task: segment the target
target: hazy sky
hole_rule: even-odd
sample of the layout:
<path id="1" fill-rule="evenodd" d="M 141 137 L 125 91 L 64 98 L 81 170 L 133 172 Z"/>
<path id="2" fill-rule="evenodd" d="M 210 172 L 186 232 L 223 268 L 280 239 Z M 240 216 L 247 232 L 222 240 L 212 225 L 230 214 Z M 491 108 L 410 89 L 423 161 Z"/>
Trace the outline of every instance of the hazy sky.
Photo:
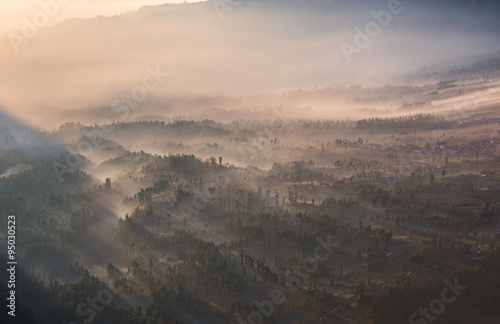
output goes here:
<path id="1" fill-rule="evenodd" d="M 62 5 L 59 13 L 51 19 L 50 24 L 54 24 L 68 18 L 87 18 L 102 15 L 110 16 L 118 14 L 147 5 L 155 5 L 167 3 L 200 2 L 200 0 L 188 0 L 184 1 L 178 0 L 59 0 L 60 3 L 67 3 Z M 14 31 L 21 28 L 24 16 L 29 19 L 38 11 L 41 10 L 41 3 L 46 3 L 58 0 L 2 0 L 0 3 L 0 31 Z"/>
<path id="2" fill-rule="evenodd" d="M 145 6 L 185 1 L 150 0 L 0 0 L 0 54 L 0 105 L 27 118 L 42 114 L 50 115 L 59 110 L 86 107 L 119 107 L 133 95 L 140 104 L 144 98 L 165 100 L 177 96 L 210 96 L 264 93 L 327 87 L 333 84 L 384 84 L 398 81 L 406 73 L 441 62 L 449 63 L 478 55 L 500 53 L 499 25 L 496 12 L 489 10 L 451 10 L 447 6 L 437 8 L 428 3 L 405 0 L 402 9 L 389 16 L 387 0 L 332 1 L 320 0 L 276 0 L 246 1 L 223 14 L 210 3 L 152 8 L 124 17 L 101 18 L 61 21 L 70 18 L 109 17 Z M 49 20 L 41 7 L 47 1 L 64 3 Z"/>

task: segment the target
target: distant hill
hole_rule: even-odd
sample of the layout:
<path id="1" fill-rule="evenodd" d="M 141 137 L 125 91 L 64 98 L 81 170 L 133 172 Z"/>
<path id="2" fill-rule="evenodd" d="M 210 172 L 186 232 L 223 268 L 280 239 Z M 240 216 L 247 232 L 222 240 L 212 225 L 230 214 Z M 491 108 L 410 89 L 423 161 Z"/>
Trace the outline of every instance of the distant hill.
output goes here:
<path id="1" fill-rule="evenodd" d="M 14 149 L 22 151 L 36 151 L 38 155 L 42 155 L 46 157 L 56 156 L 64 151 L 50 136 L 38 130 L 34 127 L 30 125 L 20 121 L 6 113 L 4 108 L 0 106 L 0 150 L 9 150 Z"/>
<path id="2" fill-rule="evenodd" d="M 500 51 L 500 3 L 493 1 L 444 1 L 402 0 L 399 10 L 390 16 L 390 21 L 381 26 L 374 16 L 388 10 L 388 0 L 355 0 L 349 1 L 305 0 L 246 0 L 221 9 L 211 2 L 171 5 L 149 6 L 118 16 L 67 20 L 48 28 L 27 44 L 21 45 L 21 55 L 8 52 L 0 54 L 3 78 L 10 81 L 0 90 L 0 95 L 12 106 L 12 102 L 38 107 L 55 103 L 64 108 L 75 103 L 81 106 L 110 105 L 120 94 L 128 93 L 144 79 L 146 67 L 157 67 L 168 75 L 147 94 L 149 99 L 154 96 L 240 94 L 287 91 L 291 89 L 329 86 L 334 82 L 385 84 L 402 75 L 439 62 L 454 62 L 470 57 L 489 54 Z M 346 46 L 350 46 L 351 52 L 345 53 Z M 366 28 L 375 28 L 371 34 Z M 360 33 L 373 35 L 368 37 Z"/>

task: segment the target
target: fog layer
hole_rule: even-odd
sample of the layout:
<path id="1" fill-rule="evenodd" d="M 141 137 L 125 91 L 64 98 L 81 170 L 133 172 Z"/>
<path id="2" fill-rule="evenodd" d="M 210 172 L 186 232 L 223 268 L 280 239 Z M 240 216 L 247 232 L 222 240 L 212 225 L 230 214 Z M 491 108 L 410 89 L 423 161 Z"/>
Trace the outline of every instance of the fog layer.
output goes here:
<path id="1" fill-rule="evenodd" d="M 500 47 L 499 23 L 495 20 L 499 6 L 492 2 L 475 4 L 464 1 L 439 1 L 431 3 L 420 1 L 275 1 L 232 1 L 219 8 L 213 2 L 147 7 L 121 16 L 66 20 L 51 27 L 39 28 L 32 39 L 25 36 L 31 27 L 8 34 L 0 44 L 0 97 L 7 108 L 25 117 L 47 115 L 48 111 L 93 105 L 110 105 L 120 93 L 131 93 L 135 87 L 142 85 L 151 68 L 163 77 L 152 80 L 144 96 L 242 94 L 280 91 L 301 88 L 324 87 L 342 82 L 363 83 L 383 83 L 429 64 L 495 53 Z"/>

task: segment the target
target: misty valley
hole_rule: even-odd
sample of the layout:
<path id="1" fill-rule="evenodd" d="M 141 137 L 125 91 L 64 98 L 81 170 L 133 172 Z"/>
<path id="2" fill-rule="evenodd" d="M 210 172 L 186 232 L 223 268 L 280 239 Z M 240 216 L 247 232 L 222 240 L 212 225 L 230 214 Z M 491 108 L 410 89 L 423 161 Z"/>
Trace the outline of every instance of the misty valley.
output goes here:
<path id="1" fill-rule="evenodd" d="M 500 322 L 500 73 L 500 5 L 495 1 L 351 0 L 290 0 L 134 1 L 79 1 L 45 0 L 38 3 L 8 0 L 0 5 L 0 72 L 0 271 L 1 323 L 213 324 L 316 323 L 369 324 L 463 324 Z"/>
<path id="2" fill-rule="evenodd" d="M 2 214 L 17 214 L 18 254 L 22 256 L 18 311 L 30 321 L 45 323 L 94 321 L 98 323 L 256 323 L 261 322 L 334 323 L 403 321 L 444 287 L 441 278 L 456 278 L 468 288 L 439 320 L 473 322 L 476 315 L 463 305 L 481 310 L 481 316 L 493 323 L 498 316 L 495 301 L 500 283 L 495 273 L 499 263 L 498 192 L 499 152 L 497 111 L 498 81 L 480 82 L 481 101 L 459 114 L 432 104 L 426 97 L 376 117 L 349 120 L 289 118 L 300 113 L 299 108 L 275 107 L 275 119 L 236 119 L 230 122 L 187 119 L 129 121 L 98 125 L 67 122 L 52 131 L 38 132 L 12 120 L 2 133 L 0 194 Z M 437 82 L 433 87 L 440 100 L 453 100 L 474 86 L 461 82 Z"/>

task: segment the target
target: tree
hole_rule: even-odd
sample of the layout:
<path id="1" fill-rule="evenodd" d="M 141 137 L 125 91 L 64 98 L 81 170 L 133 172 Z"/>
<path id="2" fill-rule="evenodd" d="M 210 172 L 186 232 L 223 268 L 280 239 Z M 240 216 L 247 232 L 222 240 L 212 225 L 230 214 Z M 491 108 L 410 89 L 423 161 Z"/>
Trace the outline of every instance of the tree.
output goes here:
<path id="1" fill-rule="evenodd" d="M 105 181 L 105 189 L 109 191 L 111 190 L 111 180 L 108 178 L 106 178 Z"/>
<path id="2" fill-rule="evenodd" d="M 363 280 L 361 280 L 359 284 L 359 299 L 363 299 L 363 298 L 365 294 L 365 285 Z"/>
<path id="3" fill-rule="evenodd" d="M 369 270 L 368 274 L 367 285 L 368 292 L 370 290 L 371 282 L 371 274 Z"/>

